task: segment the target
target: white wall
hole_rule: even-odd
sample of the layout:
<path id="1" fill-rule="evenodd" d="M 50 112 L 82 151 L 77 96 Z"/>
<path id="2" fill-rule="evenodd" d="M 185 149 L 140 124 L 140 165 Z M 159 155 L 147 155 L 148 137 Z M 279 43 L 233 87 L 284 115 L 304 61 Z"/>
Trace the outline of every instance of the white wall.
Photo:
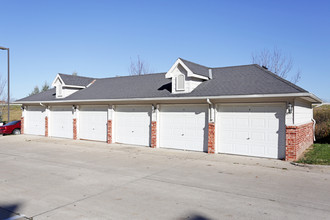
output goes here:
<path id="1" fill-rule="evenodd" d="M 299 99 L 295 99 L 294 104 L 294 124 L 296 125 L 309 123 L 313 117 L 313 111 L 311 103 L 306 102 L 303 100 Z"/>
<path id="2" fill-rule="evenodd" d="M 80 89 L 76 88 L 69 88 L 63 87 L 62 94 L 62 98 L 64 98 L 78 91 Z"/>

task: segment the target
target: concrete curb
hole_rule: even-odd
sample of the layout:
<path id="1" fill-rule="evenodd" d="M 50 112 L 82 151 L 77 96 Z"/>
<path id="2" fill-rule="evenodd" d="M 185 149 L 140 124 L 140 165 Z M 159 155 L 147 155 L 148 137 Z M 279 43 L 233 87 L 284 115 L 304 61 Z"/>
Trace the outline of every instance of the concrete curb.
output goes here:
<path id="1" fill-rule="evenodd" d="M 294 162 L 291 162 L 289 163 L 295 166 L 304 167 L 312 168 L 316 167 L 321 168 L 330 168 L 330 165 L 320 165 L 306 164 Z"/>

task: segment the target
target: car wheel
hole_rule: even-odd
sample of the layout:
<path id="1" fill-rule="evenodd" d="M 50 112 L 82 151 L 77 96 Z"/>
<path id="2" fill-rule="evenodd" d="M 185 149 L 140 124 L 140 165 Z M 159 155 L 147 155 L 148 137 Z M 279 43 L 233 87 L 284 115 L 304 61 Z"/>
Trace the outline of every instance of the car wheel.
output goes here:
<path id="1" fill-rule="evenodd" d="M 20 130 L 18 129 L 14 129 L 13 133 L 14 135 L 18 135 L 21 134 Z"/>

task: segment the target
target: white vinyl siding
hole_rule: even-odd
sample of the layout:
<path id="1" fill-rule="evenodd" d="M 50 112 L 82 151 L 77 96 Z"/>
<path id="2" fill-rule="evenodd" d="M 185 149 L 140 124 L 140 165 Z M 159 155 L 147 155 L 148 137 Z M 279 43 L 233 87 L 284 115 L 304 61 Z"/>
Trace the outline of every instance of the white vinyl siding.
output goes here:
<path id="1" fill-rule="evenodd" d="M 296 99 L 294 103 L 294 123 L 297 125 L 311 122 L 311 120 L 313 117 L 313 111 L 312 107 L 310 103 L 303 102 L 302 100 Z"/>
<path id="2" fill-rule="evenodd" d="M 236 104 L 238 105 L 221 105 L 218 107 L 217 120 L 217 125 L 216 134 L 219 153 L 225 153 L 272 158 L 285 158 L 285 104 L 250 104 L 242 105 Z"/>
<path id="3" fill-rule="evenodd" d="M 45 112 L 45 108 L 41 106 L 28 106 L 28 107 L 25 114 L 24 123 L 24 132 L 25 134 L 38 135 L 45 135 L 45 116 L 46 116 Z"/>
<path id="4" fill-rule="evenodd" d="M 149 106 L 115 106 L 115 124 L 114 126 L 115 130 L 115 142 L 120 143 L 146 146 L 150 146 L 151 121 L 151 105 Z"/>
<path id="5" fill-rule="evenodd" d="M 208 105 L 161 105 L 160 108 L 159 133 L 160 142 L 159 146 L 165 148 L 179 149 L 197 151 L 207 151 L 208 130 L 207 117 Z"/>
<path id="6" fill-rule="evenodd" d="M 80 139 L 84 139 L 102 141 L 106 141 L 107 139 L 107 115 L 108 107 L 106 106 L 81 106 L 80 110 L 79 111 L 79 137 Z"/>
<path id="7" fill-rule="evenodd" d="M 52 107 L 51 109 L 50 124 L 50 136 L 54 137 L 69 138 L 73 139 L 73 119 L 72 106 L 67 106 L 63 107 Z"/>

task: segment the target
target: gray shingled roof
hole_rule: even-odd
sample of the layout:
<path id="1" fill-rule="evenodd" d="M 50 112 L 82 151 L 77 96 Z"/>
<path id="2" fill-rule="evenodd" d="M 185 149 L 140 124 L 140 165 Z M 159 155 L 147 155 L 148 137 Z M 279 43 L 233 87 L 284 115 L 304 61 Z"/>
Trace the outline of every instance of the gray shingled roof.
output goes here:
<path id="1" fill-rule="evenodd" d="M 59 75 L 66 85 L 84 86 L 86 86 L 90 84 L 94 79 L 94 78 L 85 77 L 79 76 L 70 75 L 59 73 Z"/>
<path id="2" fill-rule="evenodd" d="M 227 67 L 219 68 L 212 68 L 213 75 L 213 79 L 205 81 L 196 88 L 191 93 L 181 94 L 171 94 L 171 79 L 165 79 L 165 73 L 150 74 L 137 76 L 128 76 L 109 78 L 97 79 L 92 85 L 73 94 L 61 100 L 80 100 L 103 99 L 119 99 L 142 98 L 186 97 L 220 96 L 235 95 L 273 94 L 300 93 L 306 93 L 307 91 L 287 81 L 268 71 L 256 64 L 251 65 Z M 51 90 L 18 100 L 17 102 L 22 101 L 51 101 L 55 100 L 55 89 Z"/>
<path id="3" fill-rule="evenodd" d="M 185 60 L 181 58 L 179 58 L 193 73 L 207 77 L 209 77 L 209 69 L 211 68 L 198 64 Z"/>

